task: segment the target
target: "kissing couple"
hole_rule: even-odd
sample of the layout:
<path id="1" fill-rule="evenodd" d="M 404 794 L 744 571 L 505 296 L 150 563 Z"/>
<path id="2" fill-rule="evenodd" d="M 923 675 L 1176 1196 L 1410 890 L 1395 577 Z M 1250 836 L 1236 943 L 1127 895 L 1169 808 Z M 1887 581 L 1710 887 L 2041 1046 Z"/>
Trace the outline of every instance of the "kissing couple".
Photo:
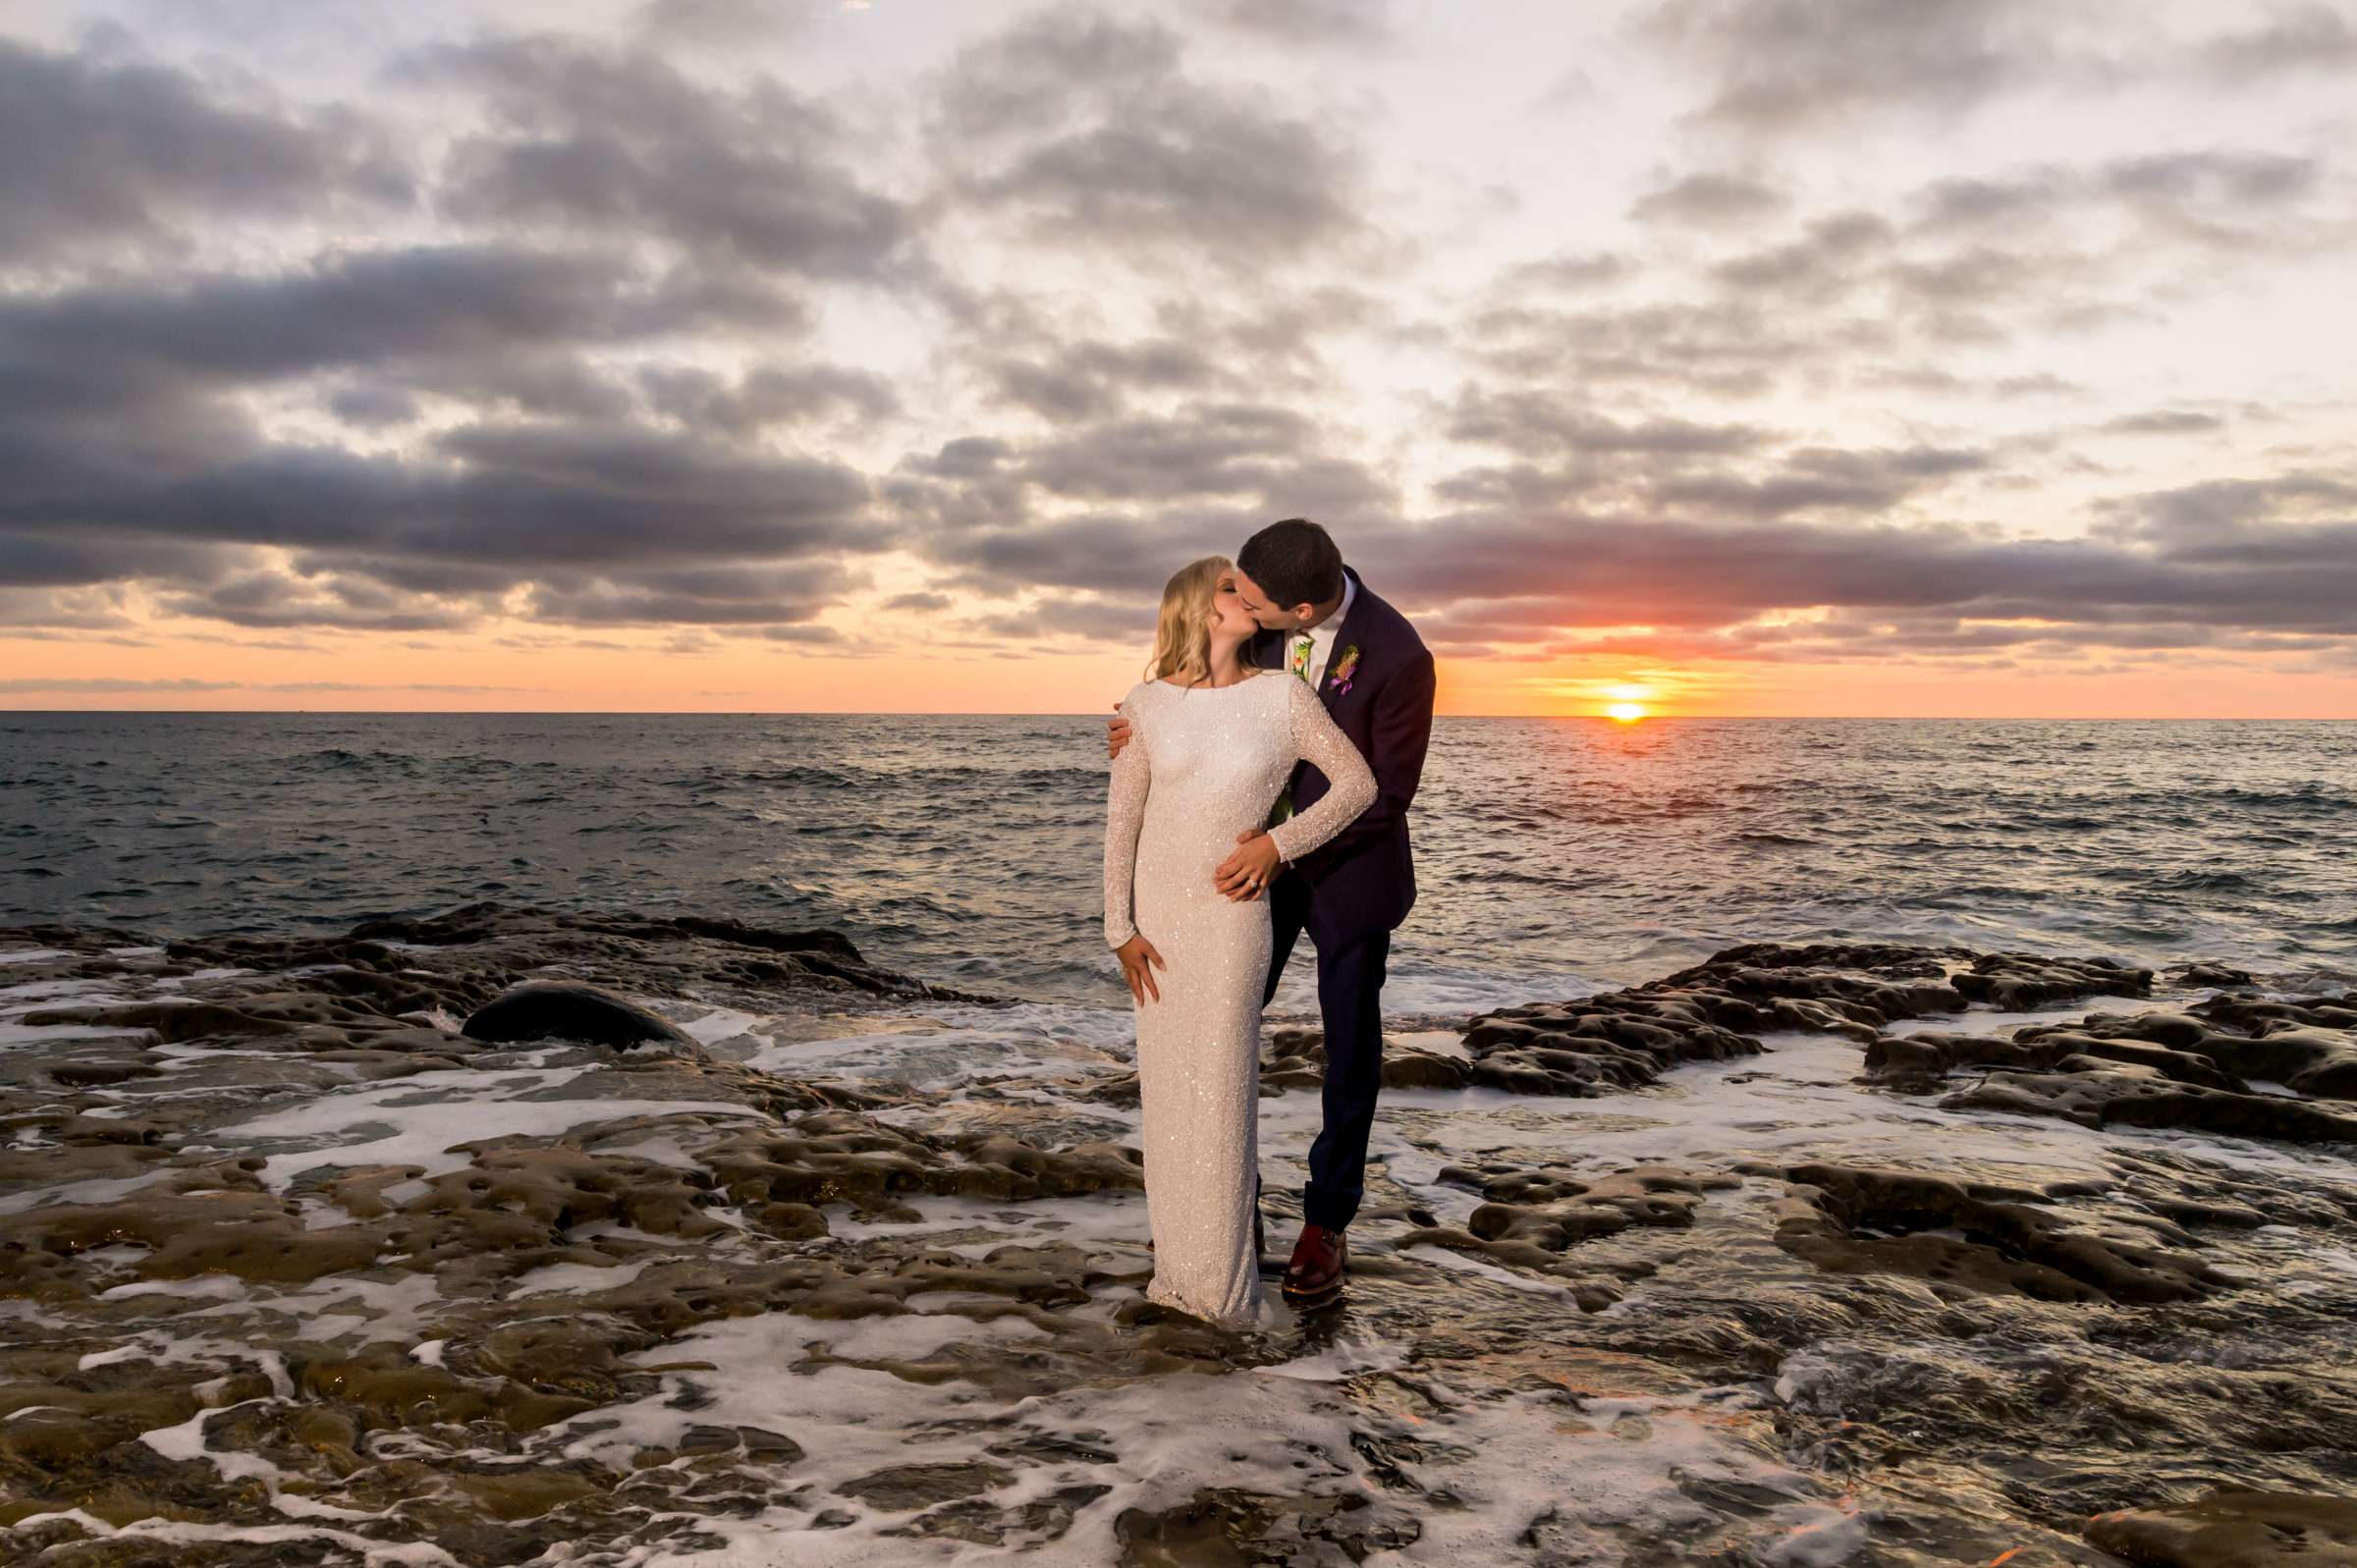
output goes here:
<path id="1" fill-rule="evenodd" d="M 1257 1125 L 1261 1017 L 1300 933 L 1314 943 L 1325 1053 L 1321 1129 L 1310 1149 L 1301 1230 L 1284 1276 L 1283 1295 L 1298 1307 L 1325 1306 L 1340 1295 L 1346 1264 L 1346 1230 L 1362 1199 L 1365 1157 L 1382 1075 L 1380 1000 L 1391 938 L 1416 898 L 1406 816 L 1428 749 L 1435 686 L 1434 660 L 1407 620 L 1367 589 L 1318 523 L 1289 517 L 1255 532 L 1233 561 L 1211 556 L 1180 568 L 1165 585 L 1147 676 L 1116 706 L 1104 862 L 1106 935 L 1133 994 L 1154 1302 L 1230 1327 L 1273 1327 L 1281 1316 L 1262 1292 Z"/>

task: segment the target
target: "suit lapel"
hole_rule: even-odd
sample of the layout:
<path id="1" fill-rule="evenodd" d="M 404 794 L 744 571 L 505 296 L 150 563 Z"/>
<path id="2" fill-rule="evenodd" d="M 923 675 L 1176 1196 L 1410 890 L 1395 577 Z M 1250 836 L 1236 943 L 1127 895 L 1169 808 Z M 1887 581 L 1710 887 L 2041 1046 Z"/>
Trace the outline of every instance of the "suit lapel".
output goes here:
<path id="1" fill-rule="evenodd" d="M 1345 565 L 1343 570 L 1357 586 L 1350 608 L 1340 626 L 1324 672 L 1319 676 L 1318 694 L 1330 712 L 1337 696 L 1332 674 L 1340 665 L 1347 649 L 1357 645 L 1358 636 L 1363 634 L 1364 621 L 1370 606 L 1371 596 L 1357 573 Z"/>

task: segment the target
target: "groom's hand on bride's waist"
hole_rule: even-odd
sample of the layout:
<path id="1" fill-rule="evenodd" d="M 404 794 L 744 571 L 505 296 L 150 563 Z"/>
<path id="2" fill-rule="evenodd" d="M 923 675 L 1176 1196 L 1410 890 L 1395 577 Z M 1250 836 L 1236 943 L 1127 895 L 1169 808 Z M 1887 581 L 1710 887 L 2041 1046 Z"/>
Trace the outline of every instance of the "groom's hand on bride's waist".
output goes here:
<path id="1" fill-rule="evenodd" d="M 1276 842 L 1263 829 L 1249 829 L 1238 835 L 1238 847 L 1214 870 L 1214 887 L 1232 901 L 1248 901 L 1261 897 L 1283 863 Z"/>
<path id="2" fill-rule="evenodd" d="M 1117 716 L 1109 722 L 1108 732 L 1109 758 L 1117 758 L 1130 738 L 1131 729 L 1128 718 L 1119 715 L 1119 705 L 1116 704 Z"/>

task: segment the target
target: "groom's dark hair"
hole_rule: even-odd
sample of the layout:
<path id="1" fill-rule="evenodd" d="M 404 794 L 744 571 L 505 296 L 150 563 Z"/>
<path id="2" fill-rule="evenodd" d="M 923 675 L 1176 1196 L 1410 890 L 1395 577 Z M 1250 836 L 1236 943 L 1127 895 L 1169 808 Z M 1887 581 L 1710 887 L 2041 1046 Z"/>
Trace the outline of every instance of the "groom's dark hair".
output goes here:
<path id="1" fill-rule="evenodd" d="M 1323 527 L 1307 518 L 1282 519 L 1259 530 L 1244 543 L 1236 558 L 1236 567 L 1265 592 L 1279 609 L 1302 603 L 1321 605 L 1341 595 L 1343 585 L 1343 561 L 1339 549 Z"/>

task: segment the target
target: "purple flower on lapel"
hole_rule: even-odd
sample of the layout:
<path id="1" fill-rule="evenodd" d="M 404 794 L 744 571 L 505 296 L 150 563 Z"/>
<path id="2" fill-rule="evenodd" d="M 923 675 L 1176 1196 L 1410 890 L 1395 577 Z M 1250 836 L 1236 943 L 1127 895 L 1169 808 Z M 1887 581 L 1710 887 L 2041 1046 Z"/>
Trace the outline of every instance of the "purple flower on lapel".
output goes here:
<path id="1" fill-rule="evenodd" d="M 1351 680 L 1360 656 L 1360 649 L 1354 644 L 1346 647 L 1328 677 L 1331 688 L 1336 695 L 1346 694 L 1350 688 Z"/>

